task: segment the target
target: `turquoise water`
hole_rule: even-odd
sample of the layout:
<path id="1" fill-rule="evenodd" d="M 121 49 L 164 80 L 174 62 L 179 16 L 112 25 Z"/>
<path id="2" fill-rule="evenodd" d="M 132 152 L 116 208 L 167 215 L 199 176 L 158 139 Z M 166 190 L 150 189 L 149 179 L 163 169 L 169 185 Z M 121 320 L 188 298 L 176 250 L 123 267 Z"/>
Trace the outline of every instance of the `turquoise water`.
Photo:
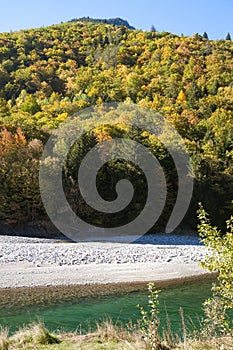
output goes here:
<path id="1" fill-rule="evenodd" d="M 95 326 L 96 322 L 100 322 L 108 317 L 112 319 L 114 323 L 119 321 L 125 324 L 132 320 L 134 323 L 140 316 L 140 312 L 137 308 L 137 303 L 145 307 L 148 301 L 146 292 L 135 292 L 125 294 L 87 298 L 72 300 L 62 303 L 43 306 L 41 305 L 26 307 L 18 305 L 14 308 L 9 308 L 5 307 L 0 310 L 0 324 L 9 328 L 12 333 L 21 326 L 40 320 L 44 322 L 46 327 L 50 330 L 73 331 L 79 331 L 86 332 Z M 173 332 L 178 332 L 181 328 L 180 306 L 183 308 L 187 324 L 190 316 L 196 325 L 199 323 L 198 318 L 202 316 L 202 302 L 211 295 L 210 289 L 211 287 L 211 282 L 205 282 L 191 283 L 187 285 L 162 290 L 160 294 L 160 314 L 162 327 L 166 322 L 166 310 L 170 318 Z"/>

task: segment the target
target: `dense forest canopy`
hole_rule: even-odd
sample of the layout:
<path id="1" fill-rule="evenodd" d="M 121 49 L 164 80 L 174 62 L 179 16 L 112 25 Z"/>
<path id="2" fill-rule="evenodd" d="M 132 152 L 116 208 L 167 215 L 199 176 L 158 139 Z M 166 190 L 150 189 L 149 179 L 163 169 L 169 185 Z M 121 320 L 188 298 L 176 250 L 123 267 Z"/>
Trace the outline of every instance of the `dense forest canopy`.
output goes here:
<path id="1" fill-rule="evenodd" d="M 173 124 L 184 139 L 191 156 L 195 182 L 193 198 L 189 211 L 183 223 L 194 228 L 197 203 L 201 201 L 217 223 L 221 225 L 232 211 L 233 186 L 233 43 L 230 39 L 212 41 L 205 35 L 196 34 L 192 37 L 179 36 L 164 32 L 132 30 L 126 27 L 91 21 L 74 20 L 68 23 L 42 28 L 0 34 L 0 126 L 1 130 L 0 149 L 0 217 L 2 221 L 16 224 L 40 219 L 45 216 L 41 202 L 38 184 L 38 169 L 43 146 L 55 127 L 83 108 L 108 102 L 120 102 L 135 103 L 139 106 L 157 111 Z M 93 130 L 83 144 L 87 151 L 89 146 L 114 135 L 118 130 Z M 168 175 L 168 184 L 172 177 L 173 164 L 165 150 L 157 144 L 153 151 L 163 163 Z M 153 142 L 138 134 L 121 127 L 120 133 L 142 139 L 153 149 Z M 67 174 L 72 177 L 72 163 Z M 124 169 L 118 164 L 118 172 L 122 173 Z M 169 203 L 174 203 L 173 193 Z M 175 191 L 175 183 L 170 187 Z M 76 153 L 75 160 L 80 157 Z"/>
<path id="2" fill-rule="evenodd" d="M 129 22 L 120 18 L 101 19 L 96 19 L 88 17 L 83 17 L 81 18 L 75 18 L 69 21 L 70 22 L 89 22 L 98 23 L 102 23 L 119 26 L 124 26 L 130 29 L 136 29 L 128 23 Z"/>

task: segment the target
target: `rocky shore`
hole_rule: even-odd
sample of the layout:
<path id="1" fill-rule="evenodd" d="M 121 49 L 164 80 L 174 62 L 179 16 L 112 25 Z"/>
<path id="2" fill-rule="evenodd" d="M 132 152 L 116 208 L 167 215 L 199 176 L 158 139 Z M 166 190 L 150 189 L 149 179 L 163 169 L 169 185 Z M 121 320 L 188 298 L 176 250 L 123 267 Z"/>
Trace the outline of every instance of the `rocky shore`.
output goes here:
<path id="1" fill-rule="evenodd" d="M 151 236 L 142 237 L 132 244 L 99 242 L 75 243 L 35 238 L 12 237 L 4 236 L 0 236 L 0 264 L 13 263 L 32 263 L 37 266 L 47 264 L 60 266 L 73 265 L 115 263 L 121 264 L 128 263 L 146 263 L 150 262 L 155 263 L 194 263 L 203 259 L 206 253 L 205 247 L 201 246 L 198 237 L 166 235 L 149 235 Z"/>
<path id="2" fill-rule="evenodd" d="M 37 238 L 0 236 L 0 288 L 30 286 L 49 285 L 90 284 L 128 282 L 140 282 L 154 280 L 167 280 L 203 274 L 207 273 L 197 265 L 206 256 L 206 249 L 195 236 L 155 234 L 143 237 L 131 244 L 123 243 L 95 242 L 75 243 L 59 240 L 49 240 Z"/>

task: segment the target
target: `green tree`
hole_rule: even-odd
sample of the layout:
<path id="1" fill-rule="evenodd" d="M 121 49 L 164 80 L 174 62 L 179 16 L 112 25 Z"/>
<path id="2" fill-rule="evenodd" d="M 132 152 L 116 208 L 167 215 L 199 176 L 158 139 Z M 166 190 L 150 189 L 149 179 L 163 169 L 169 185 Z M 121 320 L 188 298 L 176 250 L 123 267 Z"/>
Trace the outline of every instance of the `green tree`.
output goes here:
<path id="1" fill-rule="evenodd" d="M 40 106 L 36 100 L 33 96 L 29 95 L 30 96 L 27 96 L 25 100 L 20 106 L 21 110 L 24 112 L 26 112 L 32 115 L 36 114 L 36 113 L 41 111 L 41 107 Z"/>
<path id="2" fill-rule="evenodd" d="M 9 116 L 10 112 L 10 109 L 8 105 L 7 106 L 7 101 L 5 99 L 1 98 L 0 99 L 0 118 L 5 118 L 3 117 Z"/>
<path id="3" fill-rule="evenodd" d="M 204 39 L 208 40 L 209 38 L 208 39 L 208 35 L 205 31 L 203 34 L 203 39 Z"/>
<path id="4" fill-rule="evenodd" d="M 205 268 L 212 272 L 217 272 L 218 274 L 217 278 L 218 284 L 213 286 L 214 293 L 220 297 L 221 297 L 221 301 L 227 309 L 233 309 L 233 214 L 227 222 L 227 229 L 226 233 L 221 232 L 217 227 L 212 226 L 208 215 L 205 211 L 202 206 L 201 206 L 198 212 L 198 216 L 199 220 L 198 230 L 202 240 L 207 248 L 209 253 L 204 261 L 201 265 Z"/>
<path id="5" fill-rule="evenodd" d="M 156 29 L 154 25 L 152 25 L 150 31 L 152 32 L 156 32 Z"/>
<path id="6" fill-rule="evenodd" d="M 193 81 L 189 89 L 188 94 L 188 107 L 191 109 L 197 109 L 198 107 L 198 102 L 201 97 L 202 97 L 202 93 L 200 88 L 197 84 L 196 81 Z"/>

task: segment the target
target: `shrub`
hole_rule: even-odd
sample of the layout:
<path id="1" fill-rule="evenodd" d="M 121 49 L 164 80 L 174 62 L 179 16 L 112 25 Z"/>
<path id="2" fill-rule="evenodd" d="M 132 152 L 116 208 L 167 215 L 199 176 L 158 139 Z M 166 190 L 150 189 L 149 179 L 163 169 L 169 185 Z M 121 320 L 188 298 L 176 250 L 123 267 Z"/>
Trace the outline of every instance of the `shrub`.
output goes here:
<path id="1" fill-rule="evenodd" d="M 212 286 L 213 297 L 205 301 L 203 305 L 205 314 L 205 317 L 203 325 L 203 331 L 214 336 L 219 334 L 224 335 L 232 332 L 231 323 L 226 311 L 233 308 L 233 215 L 227 222 L 227 231 L 224 235 L 217 227 L 213 227 L 207 214 L 201 205 L 198 213 L 198 217 L 200 222 L 198 229 L 202 240 L 207 248 L 209 253 L 205 260 L 201 263 L 202 267 L 207 268 L 209 271 L 218 273 L 217 279 L 218 283 Z"/>
<path id="2" fill-rule="evenodd" d="M 159 334 L 159 327 L 160 323 L 159 314 L 159 295 L 160 291 L 156 289 L 154 283 L 149 283 L 148 286 L 149 295 L 148 296 L 148 305 L 149 311 L 146 311 L 142 306 L 138 305 L 142 316 L 139 320 L 139 324 L 143 337 L 143 338 L 147 345 L 150 350 L 156 350 L 169 349 L 161 343 L 161 338 Z"/>
<path id="3" fill-rule="evenodd" d="M 46 329 L 42 323 L 37 323 L 39 324 L 31 324 L 29 328 L 23 329 L 19 331 L 12 337 L 11 336 L 11 341 L 19 346 L 23 346 L 26 344 L 31 344 L 29 343 L 40 345 L 56 344 L 61 342 L 60 341 L 57 337 L 53 335 Z"/>

